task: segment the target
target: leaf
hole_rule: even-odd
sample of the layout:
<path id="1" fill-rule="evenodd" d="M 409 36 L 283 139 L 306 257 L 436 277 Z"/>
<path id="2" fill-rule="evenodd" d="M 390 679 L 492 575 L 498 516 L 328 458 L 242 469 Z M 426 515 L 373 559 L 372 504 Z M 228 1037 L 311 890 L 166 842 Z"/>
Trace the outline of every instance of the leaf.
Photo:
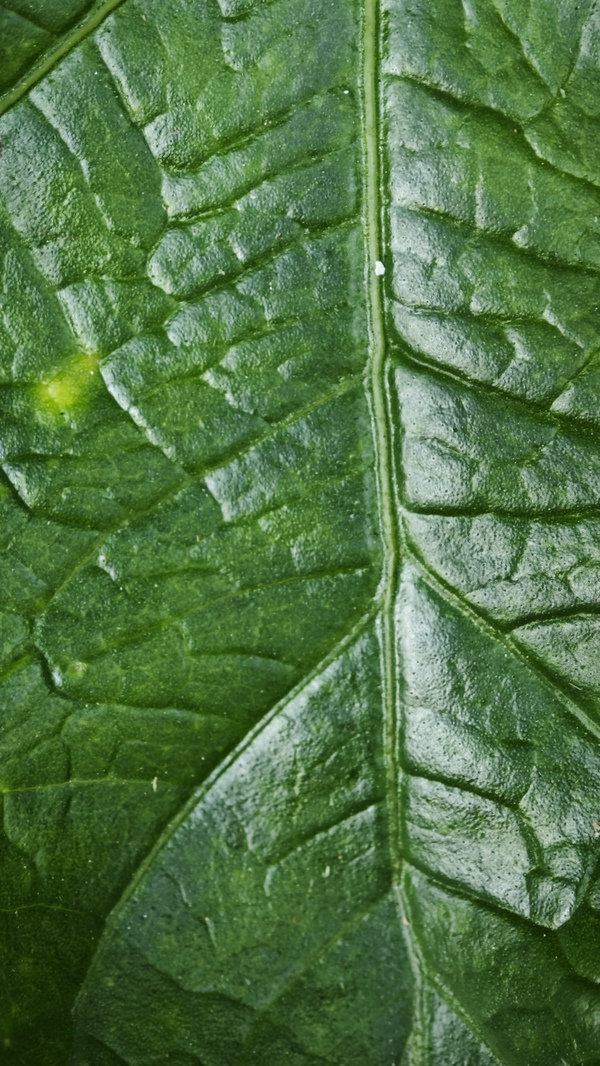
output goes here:
<path id="1" fill-rule="evenodd" d="M 600 783 L 598 329 L 599 282 L 598 17 L 593 3 L 426 0 L 132 0 L 94 5 L 15 1 L 3 11 L 0 141 L 0 508 L 0 656 L 3 835 L 0 919 L 2 1061 L 23 1066 L 318 1066 L 598 1066 L 600 1021 Z"/>

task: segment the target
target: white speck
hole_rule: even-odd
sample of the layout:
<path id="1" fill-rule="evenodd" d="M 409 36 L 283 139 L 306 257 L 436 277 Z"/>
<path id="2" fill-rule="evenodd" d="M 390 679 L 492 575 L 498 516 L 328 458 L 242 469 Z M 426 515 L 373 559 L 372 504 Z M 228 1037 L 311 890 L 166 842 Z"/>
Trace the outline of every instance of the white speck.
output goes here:
<path id="1" fill-rule="evenodd" d="M 329 877 L 331 870 L 329 864 L 325 869 L 323 876 L 325 878 Z"/>
<path id="2" fill-rule="evenodd" d="M 560 94 L 562 98 L 566 97 L 566 92 L 564 88 L 561 88 L 560 90 Z"/>
<path id="3" fill-rule="evenodd" d="M 378 276 L 384 276 L 386 269 L 384 265 L 380 260 L 376 260 L 375 265 L 375 274 Z"/>
<path id="4" fill-rule="evenodd" d="M 349 94 L 349 90 L 344 90 L 344 95 L 348 95 Z"/>
<path id="5" fill-rule="evenodd" d="M 157 787 L 158 779 L 156 775 L 152 781 L 152 787 L 154 792 L 158 791 L 157 790 Z"/>
<path id="6" fill-rule="evenodd" d="M 529 227 L 526 223 L 522 227 L 513 234 L 512 239 L 514 243 L 521 247 L 523 246 L 527 246 L 529 235 Z"/>
<path id="7" fill-rule="evenodd" d="M 212 921 L 209 917 L 205 917 L 204 921 L 205 921 L 208 931 L 209 935 L 214 947 L 217 947 L 214 925 Z"/>

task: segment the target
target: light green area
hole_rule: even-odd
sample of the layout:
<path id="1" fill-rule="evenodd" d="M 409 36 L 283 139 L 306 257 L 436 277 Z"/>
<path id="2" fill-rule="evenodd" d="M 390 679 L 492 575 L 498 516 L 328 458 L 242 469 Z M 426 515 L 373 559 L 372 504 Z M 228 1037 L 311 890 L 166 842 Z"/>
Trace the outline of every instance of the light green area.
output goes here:
<path id="1" fill-rule="evenodd" d="M 0 1062 L 18 1066 L 579 1066 L 600 1065 L 600 635 L 600 454 L 597 441 L 600 269 L 600 22 L 593 3 L 427 0 L 136 0 L 98 4 L 13 0 L 0 9 L 0 792 Z"/>
<path id="2" fill-rule="evenodd" d="M 36 391 L 36 397 L 38 408 L 42 411 L 46 411 L 56 414 L 67 414 L 87 404 L 90 400 L 95 384 L 93 380 L 99 373 L 99 362 L 93 356 L 83 355 L 74 358 L 58 373 L 48 381 L 40 383 Z"/>

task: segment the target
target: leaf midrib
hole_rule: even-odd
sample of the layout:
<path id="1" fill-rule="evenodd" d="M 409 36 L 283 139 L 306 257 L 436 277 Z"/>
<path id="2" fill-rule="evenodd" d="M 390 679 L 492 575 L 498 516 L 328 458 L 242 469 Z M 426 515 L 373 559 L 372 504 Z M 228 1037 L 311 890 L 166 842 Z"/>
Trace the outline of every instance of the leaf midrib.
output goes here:
<path id="1" fill-rule="evenodd" d="M 394 484 L 391 419 L 385 385 L 388 365 L 383 302 L 383 278 L 375 274 L 375 264 L 383 256 L 381 177 L 382 173 L 379 131 L 380 100 L 378 75 L 380 42 L 378 0 L 366 0 L 363 19 L 362 88 L 363 111 L 362 117 L 365 175 L 364 185 L 367 257 L 365 267 L 370 349 L 367 392 L 373 427 L 378 504 L 383 544 L 383 568 L 378 597 L 382 605 L 382 658 L 383 738 L 392 871 L 394 880 L 398 884 L 401 868 L 399 813 L 397 803 L 398 771 L 396 753 L 396 699 L 397 679 L 394 630 L 394 603 L 398 579 L 399 533 L 394 505 Z"/>

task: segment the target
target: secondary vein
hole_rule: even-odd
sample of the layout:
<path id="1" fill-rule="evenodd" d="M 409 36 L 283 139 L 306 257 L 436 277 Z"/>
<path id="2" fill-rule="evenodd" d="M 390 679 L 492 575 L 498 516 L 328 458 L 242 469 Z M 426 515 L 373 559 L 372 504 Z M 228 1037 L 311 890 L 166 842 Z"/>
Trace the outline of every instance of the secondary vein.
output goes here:
<path id="1" fill-rule="evenodd" d="M 386 375 L 386 345 L 381 275 L 375 271 L 381 256 L 381 209 L 379 141 L 379 101 L 377 71 L 379 33 L 378 0 L 366 0 L 363 27 L 363 123 L 365 150 L 365 188 L 367 243 L 366 286 L 369 315 L 370 355 L 368 370 L 369 399 L 374 430 L 377 486 L 384 555 L 380 595 L 382 606 L 382 671 L 384 714 L 384 749 L 386 769 L 386 789 L 390 833 L 392 868 L 397 884 L 401 867 L 399 812 L 397 800 L 398 788 L 396 700 L 397 686 L 394 628 L 394 605 L 398 568 L 398 539 L 394 509 L 392 440 L 385 383 Z"/>
<path id="2" fill-rule="evenodd" d="M 46 76 L 63 57 L 97 28 L 107 16 L 121 4 L 124 0 L 106 0 L 98 6 L 69 33 L 64 37 L 49 51 L 42 58 L 26 75 L 19 80 L 15 86 L 0 99 L 0 116 L 6 112 L 12 107 L 36 85 L 42 78 Z"/>

